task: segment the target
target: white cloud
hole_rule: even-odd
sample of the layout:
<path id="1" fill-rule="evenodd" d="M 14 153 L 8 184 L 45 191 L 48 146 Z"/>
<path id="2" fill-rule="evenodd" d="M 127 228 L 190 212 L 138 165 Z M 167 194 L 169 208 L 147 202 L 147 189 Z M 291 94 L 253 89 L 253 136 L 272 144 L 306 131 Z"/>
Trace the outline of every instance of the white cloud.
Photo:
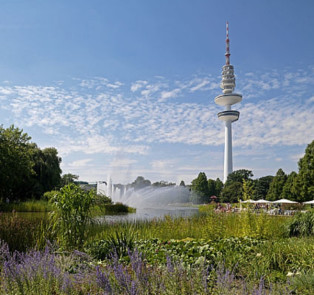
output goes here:
<path id="1" fill-rule="evenodd" d="M 174 164 L 174 160 L 156 160 L 151 162 L 151 165 L 153 169 L 159 169 L 166 170 L 172 168 L 173 170 Z"/>
<path id="2" fill-rule="evenodd" d="M 68 164 L 68 167 L 71 168 L 78 168 L 85 167 L 93 160 L 90 158 L 86 158 L 88 159 L 82 159 L 74 161 Z"/>
<path id="3" fill-rule="evenodd" d="M 132 83 L 131 87 L 131 91 L 134 92 L 135 92 L 143 87 L 149 83 L 147 81 L 139 80 L 134 83 Z"/>
<path id="4" fill-rule="evenodd" d="M 314 102 L 314 96 L 310 97 L 307 101 L 308 102 L 310 102 L 308 103 Z"/>
<path id="5" fill-rule="evenodd" d="M 115 168 L 120 167 L 129 167 L 134 164 L 138 162 L 137 161 L 133 159 L 125 158 L 115 158 L 110 164 L 109 166 L 112 168 L 115 167 Z"/>
<path id="6" fill-rule="evenodd" d="M 178 89 L 174 89 L 170 91 L 162 91 L 161 94 L 161 101 L 164 101 L 170 98 L 174 98 L 177 97 L 181 90 L 177 88 Z"/>
<path id="7" fill-rule="evenodd" d="M 205 79 L 200 81 L 199 80 L 198 84 L 192 87 L 191 87 L 190 91 L 193 92 L 194 92 L 201 89 L 202 88 L 210 83 L 211 82 L 207 79 Z"/>

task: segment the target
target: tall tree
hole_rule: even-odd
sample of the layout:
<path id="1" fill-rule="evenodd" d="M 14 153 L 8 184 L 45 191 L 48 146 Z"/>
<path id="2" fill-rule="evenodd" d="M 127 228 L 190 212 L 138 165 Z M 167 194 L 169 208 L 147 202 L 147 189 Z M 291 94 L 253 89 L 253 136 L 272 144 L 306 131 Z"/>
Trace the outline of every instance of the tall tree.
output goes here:
<path id="1" fill-rule="evenodd" d="M 216 195 L 216 181 L 212 179 L 208 179 L 208 193 L 209 197 L 215 195 Z"/>
<path id="2" fill-rule="evenodd" d="M 207 177 L 205 173 L 204 172 L 200 172 L 197 178 L 193 180 L 192 180 L 191 184 L 192 194 L 192 198 L 193 202 L 200 203 L 204 203 L 204 202 L 208 203 L 210 199 L 209 200 L 210 196 L 209 193 Z"/>
<path id="3" fill-rule="evenodd" d="M 251 180 L 247 180 L 243 179 L 242 190 L 242 196 L 243 200 L 245 200 L 252 199 L 255 192 L 254 187 L 254 182 Z"/>
<path id="4" fill-rule="evenodd" d="M 314 139 L 307 147 L 305 151 L 305 155 L 298 161 L 299 171 L 298 175 L 295 179 L 295 182 L 293 187 L 293 191 L 294 193 L 299 195 L 300 197 L 300 201 L 308 201 L 314 199 Z"/>
<path id="5" fill-rule="evenodd" d="M 283 188 L 287 179 L 287 176 L 284 171 L 280 168 L 277 172 L 271 183 L 267 194 L 266 199 L 270 201 L 274 201 L 280 199 L 280 197 L 282 193 Z"/>
<path id="6" fill-rule="evenodd" d="M 218 177 L 215 182 L 215 195 L 219 198 L 221 194 L 223 187 L 223 183 Z"/>
<path id="7" fill-rule="evenodd" d="M 252 178 L 253 176 L 253 174 L 251 170 L 241 169 L 239 170 L 237 170 L 229 174 L 225 185 L 228 185 L 234 182 L 243 182 L 243 178 L 245 180 L 248 180 Z"/>
<path id="8" fill-rule="evenodd" d="M 184 186 L 185 188 L 185 183 L 182 179 L 179 185 L 180 186 Z"/>
<path id="9" fill-rule="evenodd" d="M 36 178 L 40 183 L 43 189 L 43 193 L 54 189 L 61 185 L 61 173 L 62 171 L 60 167 L 61 159 L 58 155 L 57 149 L 53 148 L 46 148 L 42 150 L 38 149 L 38 163 L 36 160 L 34 169 L 36 173 Z"/>
<path id="10" fill-rule="evenodd" d="M 222 190 L 220 200 L 223 202 L 237 202 L 242 196 L 243 186 L 243 182 L 246 181 L 250 180 L 253 175 L 252 171 L 244 169 L 240 169 L 233 172 L 229 174 L 226 182 Z"/>
<path id="11" fill-rule="evenodd" d="M 134 189 L 140 189 L 151 185 L 151 181 L 150 180 L 146 180 L 143 176 L 138 176 L 136 179 L 131 185 Z"/>
<path id="12" fill-rule="evenodd" d="M 283 187 L 282 192 L 280 198 L 284 198 L 295 201 L 299 201 L 300 200 L 298 195 L 294 193 L 293 188 L 297 174 L 296 172 L 292 171 L 287 177 L 287 179 Z"/>
<path id="13" fill-rule="evenodd" d="M 255 200 L 262 199 L 266 199 L 267 194 L 270 186 L 271 181 L 273 180 L 274 176 L 268 175 L 269 176 L 260 177 L 259 179 L 255 180 L 255 191 L 254 198 Z"/>
<path id="14" fill-rule="evenodd" d="M 60 186 L 62 187 L 71 183 L 75 183 L 79 178 L 79 177 L 80 176 L 76 175 L 69 173 L 68 173 L 63 175 L 62 175 L 61 179 L 61 183 Z"/>
<path id="15" fill-rule="evenodd" d="M 227 186 L 226 185 L 222 191 L 220 198 L 221 202 L 227 203 L 235 203 L 239 201 L 241 199 L 242 195 L 242 183 L 237 181 L 232 183 Z"/>
<path id="16" fill-rule="evenodd" d="M 32 155 L 33 157 L 33 149 L 30 142 L 31 138 L 28 134 L 17 128 L 13 125 L 6 129 L 0 126 L 0 198 L 3 202 L 7 197 L 10 200 L 24 198 L 25 190 L 25 185 L 27 185 L 31 177 L 34 173 Z"/>

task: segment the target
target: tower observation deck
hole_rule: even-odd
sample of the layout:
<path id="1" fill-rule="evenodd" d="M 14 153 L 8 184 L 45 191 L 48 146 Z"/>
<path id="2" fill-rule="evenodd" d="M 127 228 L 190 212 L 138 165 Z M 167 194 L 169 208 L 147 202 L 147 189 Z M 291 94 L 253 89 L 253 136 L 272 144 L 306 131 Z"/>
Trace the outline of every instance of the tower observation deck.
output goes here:
<path id="1" fill-rule="evenodd" d="M 215 98 L 215 103 L 221 106 L 225 106 L 225 111 L 219 112 L 218 117 L 219 120 L 224 121 L 225 127 L 225 139 L 224 162 L 224 177 L 223 182 L 225 183 L 229 174 L 233 172 L 232 149 L 232 128 L 231 124 L 239 119 L 240 111 L 232 110 L 231 106 L 242 101 L 242 95 L 233 93 L 235 87 L 235 83 L 234 68 L 230 63 L 230 52 L 229 29 L 228 21 L 226 24 L 226 51 L 225 55 L 226 59 L 226 63 L 222 69 L 222 80 L 220 86 L 222 90 L 223 94 L 219 95 Z"/>

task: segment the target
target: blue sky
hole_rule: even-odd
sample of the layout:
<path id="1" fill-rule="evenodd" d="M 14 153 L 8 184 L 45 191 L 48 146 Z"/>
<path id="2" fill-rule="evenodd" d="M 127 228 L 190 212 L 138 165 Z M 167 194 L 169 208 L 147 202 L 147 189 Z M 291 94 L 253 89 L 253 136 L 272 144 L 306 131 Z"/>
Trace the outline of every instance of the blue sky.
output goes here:
<path id="1" fill-rule="evenodd" d="M 62 172 L 80 175 L 80 180 L 93 181 L 106 180 L 110 174 L 114 182 L 129 183 L 139 175 L 154 181 L 190 182 L 202 170 L 210 178 L 223 178 L 224 126 L 217 118 L 217 112 L 224 110 L 213 101 L 220 93 L 221 68 L 225 61 L 225 22 L 229 20 L 231 61 L 235 68 L 237 92 L 243 94 L 243 101 L 233 107 L 240 112 L 240 120 L 233 124 L 233 155 L 234 169 L 251 169 L 256 177 L 275 174 L 280 167 L 287 173 L 297 170 L 297 163 L 307 146 L 314 138 L 314 66 L 313 19 L 314 2 L 310 0 L 290 1 L 220 1 L 150 0 L 124 1 L 120 0 L 16 1 L 1 1 L 0 20 L 0 124 L 7 127 L 13 124 L 28 133 L 41 148 L 53 146 L 57 148 L 62 159 Z"/>

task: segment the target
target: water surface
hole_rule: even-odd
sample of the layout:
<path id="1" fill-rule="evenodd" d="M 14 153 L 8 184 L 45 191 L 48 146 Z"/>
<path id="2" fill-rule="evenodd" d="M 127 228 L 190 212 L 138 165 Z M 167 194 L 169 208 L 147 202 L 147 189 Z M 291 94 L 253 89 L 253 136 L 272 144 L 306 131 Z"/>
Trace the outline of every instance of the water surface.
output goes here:
<path id="1" fill-rule="evenodd" d="M 135 213 L 131 213 L 120 215 L 108 215 L 96 218 L 97 220 L 102 221 L 112 222 L 125 221 L 148 220 L 157 219 L 161 219 L 166 216 L 177 217 L 187 217 L 192 216 L 198 214 L 198 208 L 192 207 L 167 206 L 160 208 L 137 208 Z"/>

